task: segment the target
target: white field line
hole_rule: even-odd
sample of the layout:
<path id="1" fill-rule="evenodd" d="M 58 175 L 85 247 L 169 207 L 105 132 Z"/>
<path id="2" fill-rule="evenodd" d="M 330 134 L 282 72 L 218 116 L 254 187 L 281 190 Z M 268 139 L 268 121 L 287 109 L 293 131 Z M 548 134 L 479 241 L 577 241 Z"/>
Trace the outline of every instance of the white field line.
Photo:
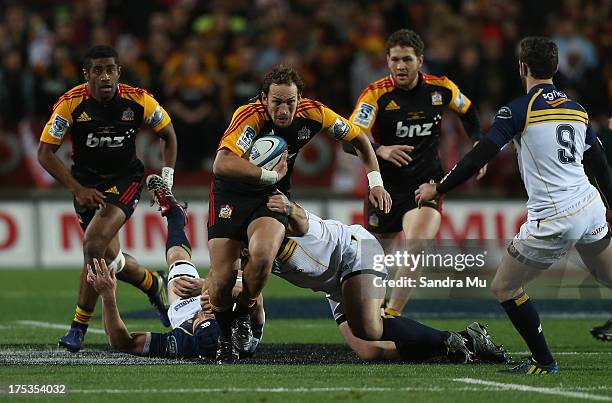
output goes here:
<path id="1" fill-rule="evenodd" d="M 557 388 L 536 387 L 519 384 L 505 383 L 481 380 L 482 379 L 466 378 L 454 378 L 453 381 L 477 385 L 489 386 L 499 388 L 506 391 L 511 390 L 525 392 L 530 392 L 537 393 L 582 399 L 600 401 L 612 401 L 612 396 L 596 395 L 588 393 L 565 390 Z"/>
<path id="2" fill-rule="evenodd" d="M 66 330 L 70 327 L 65 324 L 52 323 L 48 322 L 38 321 L 22 320 L 18 320 L 20 321 L 16 321 L 17 324 L 27 326 L 44 328 L 59 329 Z M 87 331 L 88 333 L 99 334 L 105 334 L 104 330 L 95 328 L 89 327 Z"/>

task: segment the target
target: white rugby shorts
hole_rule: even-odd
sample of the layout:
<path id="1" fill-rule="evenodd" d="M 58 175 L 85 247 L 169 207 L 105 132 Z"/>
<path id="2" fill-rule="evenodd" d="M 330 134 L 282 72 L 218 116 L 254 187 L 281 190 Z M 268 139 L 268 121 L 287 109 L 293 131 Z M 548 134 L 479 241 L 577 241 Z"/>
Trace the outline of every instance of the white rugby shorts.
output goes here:
<path id="1" fill-rule="evenodd" d="M 378 240 L 373 235 L 360 225 L 351 225 L 352 240 L 348 257 L 343 256 L 343 267 L 339 269 L 339 276 L 340 280 L 337 291 L 326 296 L 329 304 L 333 318 L 339 324 L 344 321 L 345 312 L 342 300 L 341 284 L 348 278 L 361 274 L 370 274 L 387 279 L 387 272 L 386 268 L 374 269 L 373 264 L 373 255 L 383 255 L 384 251 Z M 365 298 L 384 298 L 384 290 L 378 289 L 368 283 L 362 291 L 361 295 Z M 344 263 L 353 261 L 351 265 Z"/>
<path id="2" fill-rule="evenodd" d="M 537 267 L 546 268 L 556 261 L 562 258 L 577 244 L 587 244 L 595 242 L 605 237 L 608 232 L 608 226 L 606 220 L 606 209 L 598 192 L 594 191 L 581 198 L 570 207 L 553 216 L 537 220 L 529 219 L 521 227 L 508 249 L 511 255 L 521 260 L 520 256 L 527 259 L 527 263 L 533 263 Z"/>
<path id="3" fill-rule="evenodd" d="M 168 310 L 168 316 L 173 329 L 177 327 L 185 321 L 192 318 L 197 313 L 201 311 L 200 300 L 199 296 L 186 299 L 178 299 L 171 304 Z M 183 276 L 194 278 L 200 278 L 197 270 L 191 262 L 187 261 L 177 261 L 170 266 L 169 275 L 169 286 L 176 279 Z"/>

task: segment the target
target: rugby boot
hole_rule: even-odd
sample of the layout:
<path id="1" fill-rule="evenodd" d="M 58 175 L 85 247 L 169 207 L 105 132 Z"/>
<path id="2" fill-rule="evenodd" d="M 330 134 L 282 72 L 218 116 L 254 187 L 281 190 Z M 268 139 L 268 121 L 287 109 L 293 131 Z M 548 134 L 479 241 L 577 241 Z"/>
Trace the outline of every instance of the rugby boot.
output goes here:
<path id="1" fill-rule="evenodd" d="M 237 351 L 232 341 L 232 335 L 231 331 L 227 332 L 221 331 L 218 341 L 216 356 L 215 360 L 217 364 L 229 364 L 234 363 L 238 360 L 239 356 Z"/>
<path id="2" fill-rule="evenodd" d="M 147 292 L 150 302 L 156 310 L 163 326 L 168 327 L 170 326 L 170 321 L 168 315 L 168 310 L 169 306 L 167 300 L 167 291 L 168 277 L 166 271 L 162 270 L 150 273 L 157 279 L 157 285 L 156 289 L 149 292 Z"/>
<path id="3" fill-rule="evenodd" d="M 539 375 L 556 374 L 560 372 L 559 368 L 556 361 L 549 365 L 543 365 L 538 363 L 531 357 L 525 359 L 513 368 L 497 371 L 501 373 L 518 374 Z"/>
<path id="4" fill-rule="evenodd" d="M 238 351 L 240 355 L 247 354 L 250 352 L 253 337 L 252 334 L 250 316 L 248 312 L 241 314 L 236 314 L 232 322 L 232 341 L 234 348 Z"/>
<path id="5" fill-rule="evenodd" d="M 599 326 L 593 327 L 590 331 L 593 337 L 599 340 L 604 341 L 612 341 L 612 318 L 604 324 Z"/>
<path id="6" fill-rule="evenodd" d="M 486 325 L 475 322 L 467 326 L 466 331 L 473 341 L 473 346 L 474 358 L 482 362 L 491 363 L 502 363 L 507 364 L 511 362 L 511 357 L 506 349 L 501 345 L 496 345 L 487 329 Z"/>
<path id="7" fill-rule="evenodd" d="M 155 174 L 150 174 L 146 180 L 147 188 L 152 196 L 152 205 L 156 203 L 159 207 L 160 214 L 165 217 L 172 208 L 179 208 L 184 218 L 186 225 L 187 223 L 187 216 L 186 212 L 187 204 L 184 202 L 180 202 L 176 199 L 171 190 L 160 176 Z"/>
<path id="8" fill-rule="evenodd" d="M 448 338 L 444 341 L 447 351 L 446 355 L 449 360 L 454 363 L 468 363 L 472 361 L 473 355 L 466 344 L 466 340 L 459 333 L 453 332 L 449 332 L 450 334 Z"/>
<path id="9" fill-rule="evenodd" d="M 63 336 L 58 339 L 58 346 L 63 347 L 69 351 L 74 353 L 79 351 L 82 347 L 82 344 L 84 340 L 85 331 L 79 327 L 73 327 L 71 326 L 67 333 Z"/>

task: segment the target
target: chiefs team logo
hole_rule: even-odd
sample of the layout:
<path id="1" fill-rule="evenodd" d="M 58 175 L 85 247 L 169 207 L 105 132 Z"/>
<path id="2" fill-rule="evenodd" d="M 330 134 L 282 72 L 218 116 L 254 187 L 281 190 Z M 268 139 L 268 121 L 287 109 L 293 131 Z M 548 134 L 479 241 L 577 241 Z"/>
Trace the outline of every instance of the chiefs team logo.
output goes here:
<path id="1" fill-rule="evenodd" d="M 219 214 L 219 218 L 226 219 L 230 219 L 233 212 L 234 207 L 233 207 L 229 205 L 221 205 L 220 211 Z"/>
<path id="2" fill-rule="evenodd" d="M 438 106 L 443 104 L 443 100 L 442 95 L 440 92 L 435 91 L 431 93 L 431 102 L 433 106 Z"/>
<path id="3" fill-rule="evenodd" d="M 311 135 L 310 129 L 308 127 L 304 126 L 297 132 L 297 140 L 300 141 L 304 141 L 309 139 Z"/>
<path id="4" fill-rule="evenodd" d="M 133 121 L 134 119 L 134 111 L 130 108 L 128 107 L 127 109 L 123 111 L 122 118 L 123 121 Z"/>

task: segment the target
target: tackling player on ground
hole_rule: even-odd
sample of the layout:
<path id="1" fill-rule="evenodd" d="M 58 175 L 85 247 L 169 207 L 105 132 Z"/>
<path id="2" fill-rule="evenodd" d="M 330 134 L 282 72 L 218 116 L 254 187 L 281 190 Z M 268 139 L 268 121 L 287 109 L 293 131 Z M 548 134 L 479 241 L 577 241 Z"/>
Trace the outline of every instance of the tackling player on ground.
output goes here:
<path id="1" fill-rule="evenodd" d="M 292 202 L 278 191 L 269 198 L 268 206 L 271 210 L 288 216 L 287 237 L 278 253 L 272 272 L 299 287 L 325 292 L 334 318 L 346 342 L 362 359 L 367 361 L 400 359 L 413 362 L 423 362 L 441 359 L 447 359 L 453 362 L 465 363 L 476 359 L 480 361 L 503 363 L 511 359 L 504 348 L 495 344 L 483 325 L 475 322 L 469 325 L 465 331 L 460 332 L 440 331 L 408 318 L 389 315 L 381 318 L 381 307 L 387 287 L 376 287 L 377 278 L 385 279 L 387 275 L 386 268 L 378 268 L 373 264 L 375 255 L 382 256 L 384 252 L 376 239 L 360 225 L 345 225 L 335 220 L 323 220 Z"/>
<path id="2" fill-rule="evenodd" d="M 462 159 L 440 183 L 423 183 L 416 192 L 416 201 L 419 205 L 448 192 L 469 178 L 494 157 L 511 140 L 517 152 L 520 171 L 529 197 L 527 204 L 528 217 L 505 254 L 491 284 L 491 289 L 533 355 L 511 370 L 515 373 L 546 374 L 559 372 L 559 368 L 547 346 L 537 310 L 522 288 L 575 246 L 588 269 L 599 282 L 612 289 L 612 255 L 611 234 L 606 221 L 607 211 L 602 198 L 609 202 L 612 198 L 612 175 L 601 146 L 583 107 L 554 86 L 552 78 L 558 67 L 558 48 L 551 39 L 543 37 L 527 37 L 520 42 L 519 70 L 528 94 L 512 101 L 498 111 L 487 137 Z M 590 167 L 600 188 L 600 192 L 588 182 L 583 163 Z"/>
<path id="3" fill-rule="evenodd" d="M 140 266 L 135 259 L 121 251 L 118 235 L 119 230 L 132 214 L 140 198 L 144 168 L 142 162 L 136 157 L 135 140 L 140 127 L 145 126 L 161 138 L 161 148 L 164 167 L 162 172 L 170 188 L 177 149 L 176 135 L 167 113 L 147 91 L 118 83 L 121 71 L 116 50 L 107 46 L 94 46 L 84 56 L 83 71 L 86 82 L 65 93 L 54 106 L 52 114 L 41 135 L 38 152 L 39 163 L 53 176 L 73 193 L 75 210 L 84 233 L 83 245 L 84 265 L 91 264 L 94 258 L 108 261 L 120 280 L 128 282 L 145 292 L 157 310 L 164 325 L 169 326 L 166 310 L 165 272 L 151 272 Z M 84 266 L 80 279 L 77 305 L 73 321 L 67 334 L 59 339 L 59 345 L 73 352 L 80 351 L 97 299 L 97 294 L 86 281 L 87 270 Z M 70 172 L 55 153 L 70 133 L 72 139 L 73 163 Z"/>
<path id="4" fill-rule="evenodd" d="M 203 292 L 204 284 L 191 260 L 191 247 L 184 230 L 187 218 L 184 210 L 174 197 L 162 178 L 156 175 L 150 175 L 147 179 L 147 185 L 152 194 L 153 199 L 159 204 L 162 216 L 166 217 L 168 225 L 168 233 L 166 245 L 166 257 L 169 268 L 168 299 L 170 304 L 168 314 L 173 330 L 165 334 L 149 332 L 129 332 L 121 318 L 117 307 L 115 294 L 116 284 L 114 270 L 108 268 L 104 260 L 93 259 L 93 267 L 88 265 L 87 281 L 101 295 L 103 306 L 103 320 L 105 331 L 113 348 L 124 353 L 151 357 L 174 358 L 214 358 L 216 353 L 219 329 L 209 304 L 207 291 Z M 259 300 L 253 316 L 253 328 L 254 338 L 247 353 L 253 354 L 262 336 L 265 319 L 262 300 Z M 233 293 L 240 292 L 240 281 Z"/>
<path id="5" fill-rule="evenodd" d="M 289 195 L 291 184 L 291 174 L 299 151 L 319 132 L 327 132 L 338 140 L 352 143 L 358 151 L 367 171 L 370 182 L 370 201 L 380 210 L 389 212 L 391 200 L 383 186 L 374 152 L 367 137 L 358 128 L 319 102 L 301 97 L 303 84 L 299 76 L 293 69 L 281 66 L 270 71 L 263 79 L 263 91 L 256 101 L 238 108 L 220 142 L 213 167 L 214 179 L 210 193 L 210 209 L 208 219 L 209 248 L 211 261 L 210 286 L 210 301 L 221 329 L 218 356 L 218 362 L 231 362 L 237 358 L 236 351 L 232 349 L 231 334 L 233 327 L 238 339 L 249 343 L 248 311 L 255 303 L 267 281 L 276 252 L 284 239 L 287 217 L 266 208 L 267 197 L 277 188 Z M 288 143 L 288 151 L 272 170 L 262 169 L 252 164 L 244 158 L 257 137 L 271 134 L 281 137 Z M 243 290 L 234 312 L 232 308 L 231 290 L 235 282 L 238 261 L 243 242 L 247 243 L 251 256 L 243 274 Z"/>
<path id="6" fill-rule="evenodd" d="M 442 117 L 447 109 L 460 117 L 466 133 L 476 145 L 480 139 L 480 123 L 475 107 L 453 82 L 446 77 L 439 77 L 422 73 L 424 44 L 418 34 L 410 30 L 403 29 L 393 33 L 388 39 L 386 46 L 387 64 L 391 74 L 367 86 L 363 91 L 350 118 L 352 122 L 374 137 L 373 146 L 377 155 L 385 185 L 391 196 L 393 205 L 389 214 L 380 211 L 370 202 L 366 202 L 365 210 L 368 230 L 381 240 L 386 249 L 390 248 L 398 233 L 402 231 L 410 249 L 421 250 L 420 240 L 432 240 L 439 230 L 441 219 L 441 201 L 437 198 L 422 204 L 429 208 L 417 209 L 414 200 L 414 192 L 420 184 L 432 178 L 439 181 L 443 175 L 439 154 Z M 392 291 L 386 312 L 399 316 L 406 304 L 411 288 L 396 287 Z M 411 275 L 410 270 L 398 269 L 395 279 Z M 478 177 L 482 177 L 487 170 L 484 166 Z"/>

